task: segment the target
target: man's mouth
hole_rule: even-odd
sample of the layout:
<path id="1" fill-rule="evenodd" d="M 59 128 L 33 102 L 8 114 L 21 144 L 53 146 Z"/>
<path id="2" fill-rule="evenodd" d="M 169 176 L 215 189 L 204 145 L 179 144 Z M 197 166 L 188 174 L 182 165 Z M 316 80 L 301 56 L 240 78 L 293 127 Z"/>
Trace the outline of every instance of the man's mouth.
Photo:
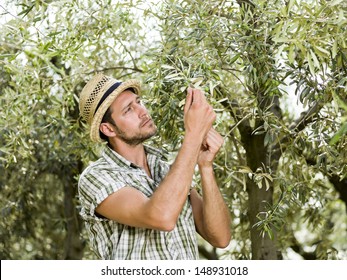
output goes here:
<path id="1" fill-rule="evenodd" d="M 150 118 L 146 120 L 142 123 L 141 124 L 140 126 L 142 127 L 146 125 L 150 122 L 152 122 L 152 119 Z"/>

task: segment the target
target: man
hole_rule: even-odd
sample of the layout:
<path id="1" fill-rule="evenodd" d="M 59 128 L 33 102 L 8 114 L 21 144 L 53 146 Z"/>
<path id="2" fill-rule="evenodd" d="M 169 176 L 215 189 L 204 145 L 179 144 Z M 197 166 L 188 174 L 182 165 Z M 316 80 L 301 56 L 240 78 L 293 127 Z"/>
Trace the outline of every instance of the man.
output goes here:
<path id="1" fill-rule="evenodd" d="M 90 126 L 91 139 L 96 142 L 104 140 L 108 142 L 100 159 L 88 166 L 80 176 L 79 185 L 79 196 L 81 204 L 81 214 L 86 223 L 93 249 L 100 259 L 198 259 L 196 231 L 213 246 L 224 248 L 230 243 L 230 220 L 229 213 L 216 183 L 213 171 L 213 161 L 224 140 L 212 127 L 215 117 L 215 113 L 200 90 L 188 89 L 184 112 L 185 136 L 174 163 L 169 167 L 158 150 L 142 143 L 156 133 L 157 129 L 147 110 L 140 101 L 140 83 L 134 79 L 123 83 L 99 73 L 87 83 L 80 95 L 80 112 Z M 202 183 L 202 197 L 191 186 L 196 164 L 198 165 Z"/>

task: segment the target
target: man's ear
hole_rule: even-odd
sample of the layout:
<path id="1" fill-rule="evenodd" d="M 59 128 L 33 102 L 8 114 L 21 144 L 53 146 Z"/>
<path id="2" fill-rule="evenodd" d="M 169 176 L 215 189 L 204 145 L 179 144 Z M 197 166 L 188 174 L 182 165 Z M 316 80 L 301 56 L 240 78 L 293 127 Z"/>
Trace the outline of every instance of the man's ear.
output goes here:
<path id="1" fill-rule="evenodd" d="M 102 133 L 106 136 L 108 137 L 112 137 L 116 136 L 116 134 L 115 130 L 111 124 L 104 122 L 106 123 L 101 123 L 99 128 Z"/>

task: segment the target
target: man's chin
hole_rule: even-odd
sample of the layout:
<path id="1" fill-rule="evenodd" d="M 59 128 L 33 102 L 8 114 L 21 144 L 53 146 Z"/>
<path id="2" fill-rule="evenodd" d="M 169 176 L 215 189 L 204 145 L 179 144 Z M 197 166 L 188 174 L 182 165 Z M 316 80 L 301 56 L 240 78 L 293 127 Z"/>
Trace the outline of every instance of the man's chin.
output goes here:
<path id="1" fill-rule="evenodd" d="M 157 131 L 157 127 L 155 126 L 154 126 L 153 130 L 149 132 L 146 134 L 139 135 L 135 137 L 130 138 L 122 137 L 121 136 L 121 140 L 129 145 L 134 146 L 141 144 L 152 137 L 156 135 Z"/>
<path id="2" fill-rule="evenodd" d="M 157 130 L 158 130 L 155 124 L 153 124 L 149 127 L 150 129 L 146 134 L 145 132 L 144 138 L 148 138 L 146 140 L 157 134 Z"/>

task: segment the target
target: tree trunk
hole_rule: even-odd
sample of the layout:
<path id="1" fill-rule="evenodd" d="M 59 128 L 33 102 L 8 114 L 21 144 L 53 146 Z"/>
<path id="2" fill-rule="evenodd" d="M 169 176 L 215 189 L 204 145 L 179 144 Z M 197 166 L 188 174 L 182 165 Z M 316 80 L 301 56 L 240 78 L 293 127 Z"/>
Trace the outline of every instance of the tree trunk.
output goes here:
<path id="1" fill-rule="evenodd" d="M 273 235 L 272 240 L 267 233 L 263 237 L 260 231 L 254 226 L 259 220 L 257 216 L 261 212 L 267 211 L 266 205 L 273 205 L 273 188 L 272 183 L 267 191 L 265 185 L 260 189 L 253 179 L 247 178 L 247 191 L 249 198 L 248 197 L 249 208 L 248 215 L 250 224 L 252 259 L 257 260 L 273 260 L 278 259 L 276 244 L 276 233 L 275 229 L 272 229 Z M 267 150 L 264 146 L 264 135 L 256 135 L 249 133 L 247 135 L 243 134 L 242 141 L 246 150 L 247 158 L 247 164 L 252 170 L 254 172 L 259 168 L 263 168 L 266 166 Z"/>
<path id="2" fill-rule="evenodd" d="M 82 222 L 77 210 L 76 206 L 77 184 L 76 179 L 74 178 L 76 174 L 74 173 L 73 169 L 68 170 L 65 167 L 63 170 L 65 180 L 63 180 L 64 188 L 64 210 L 66 226 L 65 251 L 64 259 L 72 259 L 76 260 L 78 259 L 82 259 L 85 244 L 84 243 L 80 236 L 81 232 Z"/>
<path id="3" fill-rule="evenodd" d="M 267 233 L 263 237 L 259 230 L 254 226 L 259 220 L 256 216 L 261 212 L 266 211 L 266 207 L 267 203 L 272 205 L 272 196 L 273 192 L 272 188 L 266 191 L 265 186 L 260 189 L 252 180 L 248 180 L 247 185 L 247 190 L 249 197 L 249 210 L 248 214 L 251 226 L 251 239 L 252 259 L 257 260 L 273 260 L 278 259 L 277 253 L 276 242 L 276 233 L 273 228 L 273 239 L 271 239 Z"/>

